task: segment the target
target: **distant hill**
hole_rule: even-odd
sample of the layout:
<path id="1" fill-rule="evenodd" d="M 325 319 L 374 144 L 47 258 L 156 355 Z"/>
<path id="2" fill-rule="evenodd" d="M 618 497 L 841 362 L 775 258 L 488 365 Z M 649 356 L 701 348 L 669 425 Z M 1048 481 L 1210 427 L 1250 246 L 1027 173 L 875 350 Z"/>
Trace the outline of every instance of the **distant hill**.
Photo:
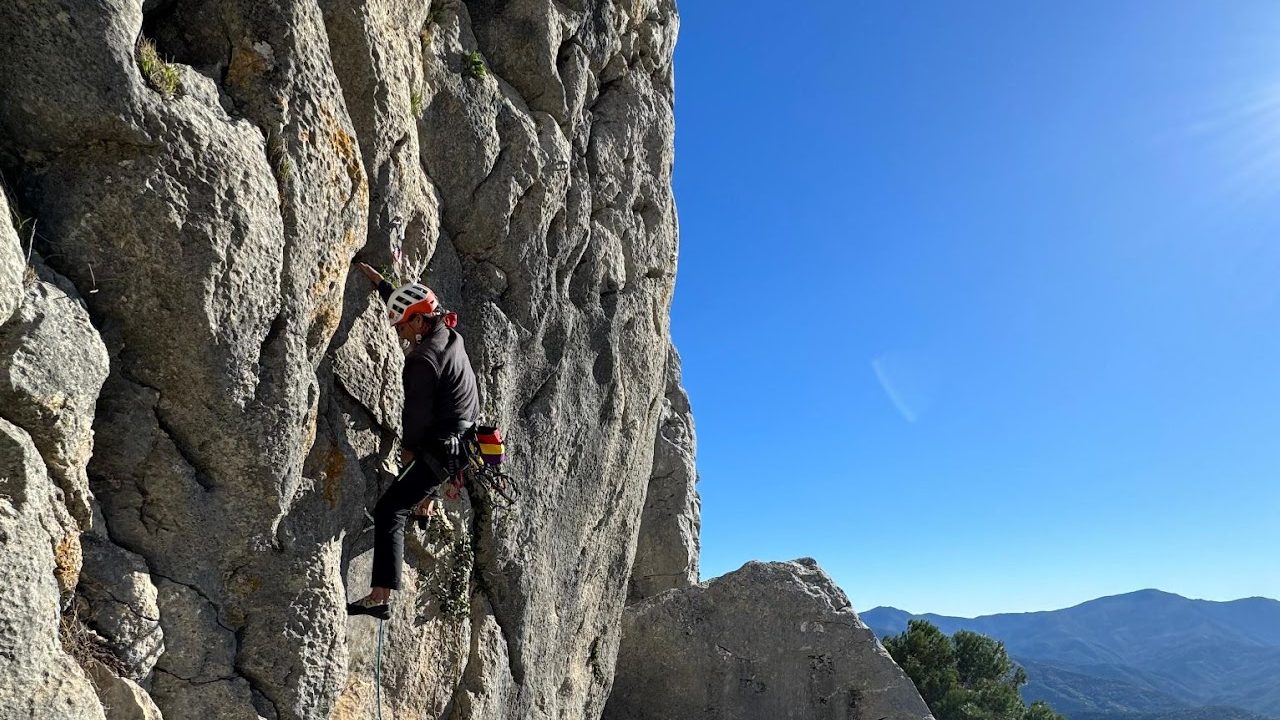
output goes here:
<path id="1" fill-rule="evenodd" d="M 1207 707 L 1152 713 L 1077 713 L 1072 715 L 1071 720 L 1272 720 L 1267 717 L 1236 708 L 1224 707 Z"/>
<path id="2" fill-rule="evenodd" d="M 1239 708 L 1271 718 L 1280 718 L 1280 602 L 1262 598 L 1222 602 L 1195 600 L 1155 590 L 1143 591 L 1098 599 L 1068 609 L 1030 613 L 992 615 L 969 619 L 926 614 L 917 616 L 894 608 L 876 608 L 859 615 L 880 637 L 904 631 L 910 618 L 927 619 L 949 634 L 964 628 L 1000 639 L 1028 672 L 1030 681 L 1023 694 L 1029 701 L 1042 699 L 1073 720 L 1200 720 L 1207 706 L 1221 713 L 1224 707 Z M 1234 715 L 1205 715 L 1203 720 L 1253 720 L 1257 717 L 1231 709 Z"/>

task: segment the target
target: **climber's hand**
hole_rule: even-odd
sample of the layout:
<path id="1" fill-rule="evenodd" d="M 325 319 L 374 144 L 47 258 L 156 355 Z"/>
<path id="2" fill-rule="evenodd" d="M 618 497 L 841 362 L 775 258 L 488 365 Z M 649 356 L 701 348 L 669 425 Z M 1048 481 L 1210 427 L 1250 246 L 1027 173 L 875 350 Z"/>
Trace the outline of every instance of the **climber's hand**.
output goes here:
<path id="1" fill-rule="evenodd" d="M 411 450 L 407 449 L 402 449 L 401 454 L 401 464 L 405 466 L 412 462 L 414 458 L 414 454 Z"/>
<path id="2" fill-rule="evenodd" d="M 377 286 L 383 280 L 383 276 L 379 272 L 369 265 L 365 263 L 358 263 L 357 267 L 373 285 Z"/>

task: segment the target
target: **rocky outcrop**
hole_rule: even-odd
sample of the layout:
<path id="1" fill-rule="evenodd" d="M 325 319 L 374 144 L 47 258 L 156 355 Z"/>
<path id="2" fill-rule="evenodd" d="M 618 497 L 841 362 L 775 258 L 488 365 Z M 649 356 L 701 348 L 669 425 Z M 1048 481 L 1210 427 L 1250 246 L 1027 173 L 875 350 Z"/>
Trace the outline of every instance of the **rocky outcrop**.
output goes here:
<path id="1" fill-rule="evenodd" d="M 105 532 L 105 522 L 99 514 L 94 520 L 92 528 L 80 536 L 84 562 L 77 591 L 82 599 L 82 618 L 102 639 L 105 645 L 121 663 L 125 677 L 136 682 L 148 682 L 159 656 L 164 652 L 164 638 L 160 623 L 158 594 L 147 566 L 141 557 L 114 544 Z"/>
<path id="2" fill-rule="evenodd" d="M 0 718 L 66 718 L 70 720 L 104 718 L 92 685 L 78 664 L 64 651 L 60 638 L 60 597 L 73 582 L 79 563 L 75 526 L 28 433 L 0 418 L 0 537 L 4 558 L 0 568 Z"/>
<path id="3" fill-rule="evenodd" d="M 0 331 L 0 415 L 28 432 L 47 465 L 50 474 L 62 492 L 64 503 L 81 526 L 88 526 L 91 512 L 89 486 L 86 469 L 93 448 L 92 422 L 96 400 L 107 373 L 107 354 L 96 330 L 92 326 L 73 285 L 50 270 L 36 257 L 42 279 L 25 282 L 22 302 Z"/>
<path id="4" fill-rule="evenodd" d="M 38 254 L 23 252 L 11 220 L 7 198 L 0 192 L 0 555 L 0 704 L 0 718 L 100 718 L 104 715 L 91 683 L 72 655 L 88 657 L 86 648 L 77 645 L 81 626 L 70 606 L 82 565 L 80 531 L 89 521 L 91 499 L 85 468 L 92 449 L 91 423 L 97 394 L 107 373 L 105 349 L 72 285 L 42 264 Z M 28 223 L 16 223 L 30 234 Z"/>
<path id="5" fill-rule="evenodd" d="M 471 0 L 105 0 L 83 7 L 45 0 L 10 0 L 0 9 L 0 165 L 25 215 L 38 224 L 35 249 L 84 299 L 109 355 L 110 372 L 97 402 L 88 478 L 102 523 L 88 529 L 81 598 L 87 623 L 168 718 L 315 718 L 369 715 L 375 636 L 370 620 L 346 620 L 342 604 L 368 587 L 368 516 L 397 449 L 400 355 L 354 259 L 427 279 L 460 314 L 490 419 L 507 429 L 518 505 L 505 513 L 466 493 L 449 504 L 457 536 L 414 538 L 403 600 L 387 630 L 381 697 L 396 716 L 475 718 L 598 717 L 610 680 L 663 399 L 677 236 L 670 180 L 673 136 L 671 57 L 678 24 L 672 0 L 507 1 Z M 81 527 L 92 519 L 95 506 L 83 484 L 84 426 L 74 424 L 90 395 L 76 393 L 74 417 L 41 421 L 37 445 Z"/>
<path id="6" fill-rule="evenodd" d="M 689 587 L 699 581 L 700 519 L 700 500 L 696 490 L 697 474 L 695 457 L 696 447 L 693 419 L 688 397 L 681 383 L 681 369 L 679 356 L 674 347 L 669 352 L 666 373 L 667 386 L 655 441 L 653 469 L 646 495 L 644 510 L 630 584 L 628 602 L 634 602 L 673 588 Z"/>
<path id="7" fill-rule="evenodd" d="M 608 720 L 657 720 L 661 718 L 758 720 L 931 720 L 931 714 L 911 683 L 851 607 L 846 596 L 811 559 L 783 563 L 748 563 L 742 569 L 695 587 L 669 591 L 628 608 L 614 686 L 604 717 Z"/>

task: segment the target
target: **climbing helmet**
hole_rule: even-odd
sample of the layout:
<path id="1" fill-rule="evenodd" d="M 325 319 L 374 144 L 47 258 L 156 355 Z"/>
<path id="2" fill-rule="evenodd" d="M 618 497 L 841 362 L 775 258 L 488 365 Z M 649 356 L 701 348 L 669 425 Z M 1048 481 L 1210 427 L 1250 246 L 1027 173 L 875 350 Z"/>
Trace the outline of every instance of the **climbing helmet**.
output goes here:
<path id="1" fill-rule="evenodd" d="M 441 308 L 433 290 L 419 283 L 409 283 L 395 290 L 388 299 L 388 318 L 393 326 L 398 325 L 418 315 L 436 315 Z"/>

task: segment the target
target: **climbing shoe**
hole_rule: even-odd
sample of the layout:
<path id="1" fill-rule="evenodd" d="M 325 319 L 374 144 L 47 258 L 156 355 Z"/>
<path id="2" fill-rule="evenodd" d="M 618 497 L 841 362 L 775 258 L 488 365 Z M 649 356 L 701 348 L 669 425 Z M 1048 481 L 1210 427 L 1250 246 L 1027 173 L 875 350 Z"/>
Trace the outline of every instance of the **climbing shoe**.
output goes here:
<path id="1" fill-rule="evenodd" d="M 346 609 L 349 616 L 366 615 L 374 617 L 380 620 L 387 620 L 391 617 L 389 604 L 370 604 L 367 598 L 348 604 Z"/>

